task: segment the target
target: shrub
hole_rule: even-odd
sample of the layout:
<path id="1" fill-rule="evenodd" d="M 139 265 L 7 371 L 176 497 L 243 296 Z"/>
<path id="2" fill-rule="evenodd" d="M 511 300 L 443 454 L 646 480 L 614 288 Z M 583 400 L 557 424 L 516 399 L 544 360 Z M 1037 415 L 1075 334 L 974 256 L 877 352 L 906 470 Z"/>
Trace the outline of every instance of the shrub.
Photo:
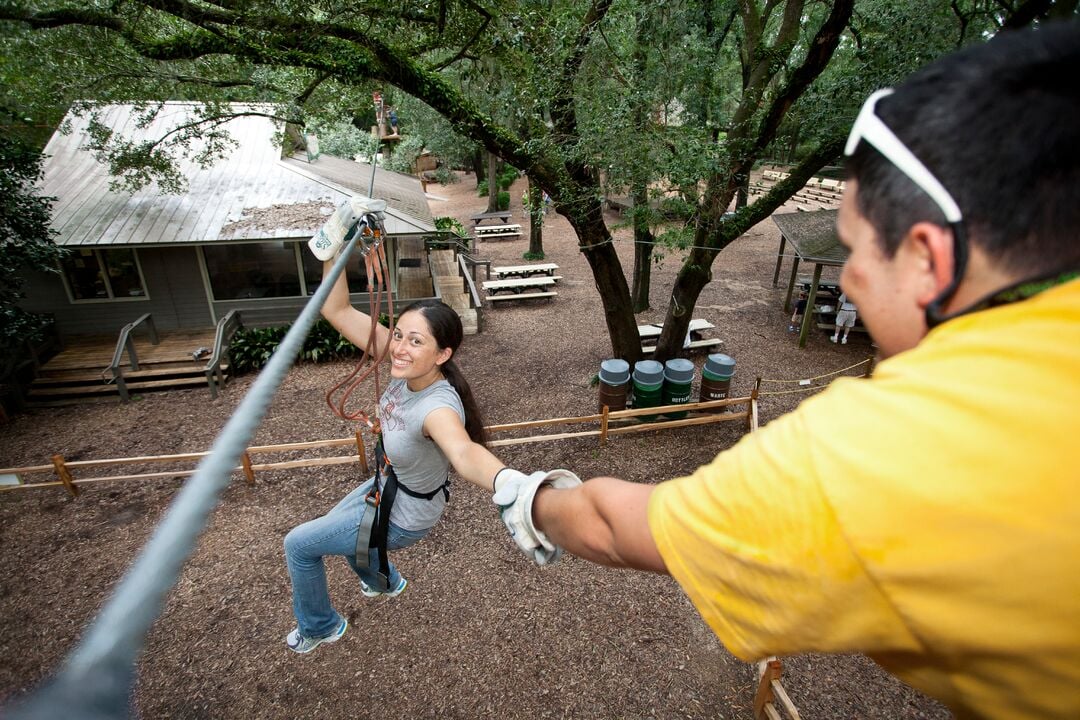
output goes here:
<path id="1" fill-rule="evenodd" d="M 497 206 L 499 210 L 504 211 L 508 210 L 510 205 L 510 193 L 506 191 L 499 191 L 497 198 Z"/>
<path id="2" fill-rule="evenodd" d="M 542 252 L 533 252 L 525 252 L 522 257 L 528 261 L 537 261 L 545 259 L 545 254 Z"/>
<path id="3" fill-rule="evenodd" d="M 455 218 L 447 216 L 443 216 L 434 218 L 434 224 L 437 230 L 448 230 L 452 231 L 460 237 L 466 237 L 468 233 L 460 221 Z"/>
<path id="4" fill-rule="evenodd" d="M 289 325 L 258 328 L 243 328 L 234 335 L 229 351 L 233 372 L 237 374 L 260 370 L 275 352 L 291 326 Z M 320 319 L 312 327 L 299 354 L 299 359 L 314 362 L 320 362 L 357 357 L 361 354 L 361 350 L 347 340 L 326 319 Z M 389 326 L 389 316 L 383 312 L 377 321 L 384 326 Z"/>
<path id="5" fill-rule="evenodd" d="M 488 194 L 488 183 L 486 179 L 478 182 L 477 188 L 477 192 L 480 197 L 486 197 Z"/>
<path id="6" fill-rule="evenodd" d="M 435 169 L 435 179 L 439 184 L 446 185 L 457 183 L 459 180 L 458 176 L 448 167 L 445 165 L 441 165 Z"/>

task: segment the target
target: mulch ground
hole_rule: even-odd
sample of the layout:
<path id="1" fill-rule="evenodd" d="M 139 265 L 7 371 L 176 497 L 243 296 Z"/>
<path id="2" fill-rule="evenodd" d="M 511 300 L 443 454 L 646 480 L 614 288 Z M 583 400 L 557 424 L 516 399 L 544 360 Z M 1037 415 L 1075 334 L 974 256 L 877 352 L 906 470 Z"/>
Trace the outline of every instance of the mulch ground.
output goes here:
<path id="1" fill-rule="evenodd" d="M 251 488 L 238 476 L 220 503 L 146 641 L 134 701 L 143 718 L 750 718 L 755 670 L 726 653 L 671 578 L 598 567 L 569 556 L 549 569 L 533 566 L 508 540 L 486 494 L 459 479 L 445 517 L 426 540 L 394 555 L 410 586 L 398 599 L 366 600 L 343 560 L 328 562 L 331 594 L 352 625 L 343 640 L 301 657 L 287 651 L 282 641 L 294 624 L 281 542 L 290 527 L 323 513 L 363 479 L 355 465 L 261 473 Z M 0 493 L 0 615 L 5 625 L 0 647 L 0 702 L 5 703 L 37 686 L 67 656 L 183 484 L 176 479 L 89 484 L 75 501 L 57 487 Z M 589 414 L 595 410 L 596 389 L 589 384 L 610 350 L 596 289 L 568 222 L 553 213 L 543 225 L 547 259 L 560 264 L 559 296 L 552 301 L 516 302 L 485 309 L 484 332 L 466 338 L 458 357 L 490 424 Z M 0 466 L 47 464 L 54 453 L 73 460 L 206 451 L 254 379 L 234 378 L 216 401 L 205 389 L 146 395 L 133 402 L 35 410 L 15 416 L 0 432 Z M 787 328 L 781 293 L 771 283 L 779 232 L 768 219 L 720 254 L 693 316 L 709 319 L 737 364 L 732 393 L 746 396 L 757 377 L 789 380 L 818 376 L 863 360 L 873 351 L 864 335 L 841 347 L 817 331 L 801 351 Z M 605 474 L 651 483 L 688 473 L 742 436 L 737 422 L 620 436 L 601 446 L 592 437 L 498 448 L 504 462 L 525 471 L 567 466 L 583 477 Z M 784 685 L 805 718 L 948 718 L 944 708 L 890 677 L 865 657 L 806 655 L 785 659 Z M 290 372 L 251 443 L 260 445 L 352 436 L 354 428 L 329 413 L 322 394 L 351 368 L 345 363 L 297 366 Z M 450 186 L 429 185 L 433 215 L 462 219 L 485 208 L 471 175 Z M 661 321 L 680 255 L 672 251 L 653 270 L 653 309 L 639 315 L 639 323 Z M 519 264 L 528 242 L 523 238 L 479 243 L 479 254 L 498 264 Z M 795 407 L 801 395 L 775 395 L 761 401 L 764 423 Z M 617 246 L 625 268 L 633 267 L 628 228 L 616 227 Z M 527 229 L 520 182 L 511 190 L 513 219 Z M 699 374 L 705 356 L 694 355 Z"/>

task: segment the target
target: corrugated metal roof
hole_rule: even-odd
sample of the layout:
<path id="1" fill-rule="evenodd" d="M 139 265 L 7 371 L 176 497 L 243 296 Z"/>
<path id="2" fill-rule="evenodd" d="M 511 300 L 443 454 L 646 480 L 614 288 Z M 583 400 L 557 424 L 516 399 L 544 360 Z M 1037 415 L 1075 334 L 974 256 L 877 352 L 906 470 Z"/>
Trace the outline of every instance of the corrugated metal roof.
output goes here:
<path id="1" fill-rule="evenodd" d="M 46 147 L 42 194 L 55 197 L 52 225 L 59 231 L 58 244 L 68 246 L 139 246 L 253 240 L 310 238 L 333 209 L 352 194 L 366 195 L 367 185 L 343 182 L 311 172 L 325 161 L 339 159 L 323 157 L 315 166 L 282 160 L 273 139 L 279 128 L 269 117 L 240 116 L 225 125 L 237 145 L 227 156 L 207 169 L 188 159 L 181 160 L 178 167 L 189 183 L 183 195 L 163 195 L 155 184 L 133 194 L 110 190 L 111 175 L 83 146 L 87 138 L 88 118 L 68 113 L 71 134 L 55 133 Z M 425 198 L 418 179 L 386 172 L 376 173 L 375 197 L 386 195 L 388 206 L 387 231 L 392 234 L 432 230 L 432 220 L 425 200 L 419 208 L 414 197 Z M 157 138 L 193 116 L 194 104 L 168 103 L 147 128 L 137 127 L 133 105 L 106 106 L 100 120 L 130 140 Z M 409 194 L 408 180 L 416 181 L 413 193 Z M 359 177 L 371 176 L 358 165 Z M 252 106 L 235 106 L 241 111 Z"/>

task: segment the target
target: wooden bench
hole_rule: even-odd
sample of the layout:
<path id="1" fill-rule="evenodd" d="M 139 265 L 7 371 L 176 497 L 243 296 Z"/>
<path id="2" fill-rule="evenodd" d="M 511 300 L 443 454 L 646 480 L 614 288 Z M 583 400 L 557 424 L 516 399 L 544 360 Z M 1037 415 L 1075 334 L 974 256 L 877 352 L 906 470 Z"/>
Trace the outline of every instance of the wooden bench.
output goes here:
<path id="1" fill-rule="evenodd" d="M 558 294 L 556 290 L 547 291 L 501 295 L 488 295 L 487 299 L 493 302 L 512 300 L 519 300 L 543 298 L 553 298 Z"/>
<path id="2" fill-rule="evenodd" d="M 485 220 L 493 220 L 497 219 L 504 223 L 507 223 L 511 216 L 511 211 L 496 211 L 494 212 L 484 212 L 471 215 L 469 219 L 471 220 L 474 226 L 478 225 Z"/>
<path id="3" fill-rule="evenodd" d="M 487 238 L 508 237 L 517 237 L 521 235 L 521 224 L 504 224 L 500 225 L 478 226 L 474 228 L 474 234 L 477 240 L 482 240 Z"/>
<path id="4" fill-rule="evenodd" d="M 555 285 L 562 276 L 541 276 L 537 277 L 513 278 L 487 281 L 482 282 L 482 288 L 487 294 L 490 299 L 493 294 L 504 290 L 519 294 L 524 291 L 534 289 L 543 291 Z"/>
<path id="5" fill-rule="evenodd" d="M 555 271 L 559 269 L 558 265 L 554 263 L 537 263 L 535 264 L 512 266 L 500 266 L 491 268 L 498 279 L 506 279 L 514 277 L 527 277 L 536 274 L 540 274 L 553 276 Z"/>

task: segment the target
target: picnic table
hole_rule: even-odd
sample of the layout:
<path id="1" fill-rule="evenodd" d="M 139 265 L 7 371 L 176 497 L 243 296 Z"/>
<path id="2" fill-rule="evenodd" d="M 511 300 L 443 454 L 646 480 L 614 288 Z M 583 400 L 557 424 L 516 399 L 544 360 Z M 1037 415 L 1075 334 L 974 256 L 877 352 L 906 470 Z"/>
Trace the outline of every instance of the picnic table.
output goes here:
<path id="1" fill-rule="evenodd" d="M 496 211 L 494 212 L 484 212 L 471 215 L 469 219 L 471 220 L 474 226 L 478 225 L 486 220 L 493 220 L 497 219 L 504 223 L 507 223 L 511 216 L 511 211 Z"/>
<path id="2" fill-rule="evenodd" d="M 537 274 L 552 276 L 559 267 L 556 263 L 534 263 L 533 264 L 510 266 L 500 266 L 492 268 L 492 272 L 495 273 L 497 279 L 505 279 L 515 277 L 528 277 Z"/>
<path id="3" fill-rule="evenodd" d="M 551 298 L 558 294 L 553 288 L 561 276 L 541 275 L 543 276 L 521 277 L 486 281 L 482 283 L 482 288 L 486 294 L 486 298 L 494 303 L 505 300 L 516 300 L 536 298 Z M 507 290 L 509 294 L 496 294 Z"/>
<path id="4" fill-rule="evenodd" d="M 482 240 L 486 238 L 507 237 L 517 237 L 521 235 L 521 224 L 504 224 L 500 225 L 477 226 L 472 229 L 477 240 Z"/>
<path id="5" fill-rule="evenodd" d="M 838 240 L 836 229 L 837 210 L 822 210 L 813 212 L 778 214 L 771 215 L 773 220 L 780 230 L 781 236 L 772 286 L 777 287 L 785 246 L 789 242 L 795 253 L 784 303 L 784 311 L 790 314 L 792 292 L 796 281 L 800 261 L 812 263 L 814 268 L 806 304 L 807 308 L 815 308 L 823 267 L 842 267 L 850 251 Z M 804 312 L 799 335 L 799 347 L 805 346 L 814 312 Z"/>
<path id="6" fill-rule="evenodd" d="M 698 349 L 715 347 L 724 344 L 720 338 L 702 338 L 702 331 L 716 328 L 714 324 L 702 318 L 695 318 L 690 321 L 688 328 L 689 342 L 684 344 L 684 349 Z M 638 326 L 638 331 L 642 341 L 642 353 L 650 353 L 656 350 L 656 342 L 662 331 L 663 323 L 655 323 Z"/>

